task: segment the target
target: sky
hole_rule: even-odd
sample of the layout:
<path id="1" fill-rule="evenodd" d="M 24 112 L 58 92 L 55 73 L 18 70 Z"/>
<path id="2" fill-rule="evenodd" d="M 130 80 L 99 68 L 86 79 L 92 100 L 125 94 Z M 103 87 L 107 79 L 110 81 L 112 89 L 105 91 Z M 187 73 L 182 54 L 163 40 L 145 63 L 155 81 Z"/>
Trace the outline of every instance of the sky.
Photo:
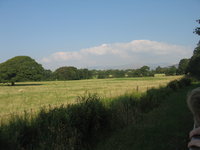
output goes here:
<path id="1" fill-rule="evenodd" d="M 74 66 L 78 68 L 108 67 L 128 65 L 134 67 L 142 65 L 165 64 L 169 65 L 176 64 L 183 58 L 190 58 L 195 47 L 199 40 L 199 37 L 193 33 L 194 29 L 198 26 L 197 19 L 200 19 L 200 0 L 0 0 L 0 63 L 5 61 L 15 56 L 30 56 L 38 62 L 43 65 L 44 68 L 54 70 L 59 67 L 64 66 Z"/>

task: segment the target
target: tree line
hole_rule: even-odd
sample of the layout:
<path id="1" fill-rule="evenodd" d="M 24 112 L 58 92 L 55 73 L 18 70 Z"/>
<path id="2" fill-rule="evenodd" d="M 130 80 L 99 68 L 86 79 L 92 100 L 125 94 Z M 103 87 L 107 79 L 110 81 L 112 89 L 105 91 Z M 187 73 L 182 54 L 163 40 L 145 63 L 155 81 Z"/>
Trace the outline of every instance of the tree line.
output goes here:
<path id="1" fill-rule="evenodd" d="M 10 59 L 0 64 L 0 83 L 11 83 L 12 86 L 16 83 L 14 82 L 33 81 L 41 81 L 60 80 L 71 80 L 90 79 L 92 76 L 91 72 L 87 69 L 78 69 L 74 67 L 71 66 L 61 67 L 57 69 L 53 72 L 51 70 L 47 70 L 43 68 L 41 64 L 38 64 L 35 60 L 28 56 L 17 56 L 15 57 Z"/>
<path id="2" fill-rule="evenodd" d="M 91 70 L 93 71 L 92 74 L 98 78 L 115 78 L 132 77 L 147 77 L 154 76 L 156 74 L 162 74 L 167 76 L 180 75 L 184 74 L 187 71 L 181 71 L 180 67 L 181 69 L 182 64 L 180 64 L 179 67 L 173 66 L 165 67 L 161 67 L 159 66 L 155 69 L 150 69 L 150 67 L 148 66 L 143 66 L 137 69 L 133 69 L 119 70 L 115 69 L 117 70 Z"/>
<path id="3" fill-rule="evenodd" d="M 149 66 L 142 66 L 142 67 L 138 69 L 116 70 L 118 69 L 112 70 L 113 69 L 107 70 L 94 70 L 82 69 L 78 69 L 75 67 L 71 66 L 67 66 L 61 67 L 57 69 L 54 71 L 44 69 L 41 64 L 38 64 L 35 60 L 28 56 L 17 56 L 15 57 L 10 59 L 0 64 L 0 82 L 3 83 L 11 83 L 13 86 L 15 82 L 30 81 L 42 81 L 63 80 L 74 80 L 89 79 L 96 78 L 100 79 L 107 78 L 112 78 L 133 77 L 142 77 L 153 76 L 156 74 L 174 75 L 187 73 L 186 72 L 185 68 L 186 69 L 189 62 L 189 60 L 188 59 L 184 59 L 180 61 L 178 68 L 174 66 L 166 67 L 162 67 L 158 66 L 155 70 L 151 70 Z"/>

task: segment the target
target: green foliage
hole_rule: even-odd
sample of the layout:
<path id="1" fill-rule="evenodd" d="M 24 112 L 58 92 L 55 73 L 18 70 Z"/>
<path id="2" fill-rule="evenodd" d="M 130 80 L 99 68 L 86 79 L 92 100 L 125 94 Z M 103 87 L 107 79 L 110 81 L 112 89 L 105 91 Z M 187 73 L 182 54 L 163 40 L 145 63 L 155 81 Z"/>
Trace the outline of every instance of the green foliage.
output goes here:
<path id="1" fill-rule="evenodd" d="M 195 33 L 198 35 L 200 35 L 200 27 L 197 27 L 194 32 Z M 198 22 L 196 23 L 199 23 L 200 25 L 200 19 L 196 21 Z"/>
<path id="2" fill-rule="evenodd" d="M 24 81 L 39 81 L 42 79 L 44 70 L 42 66 L 39 64 L 33 59 L 27 56 L 17 56 L 15 57 L 10 59 L 5 62 L 0 64 L 0 82 L 5 83 L 9 82 L 13 84 L 15 83 L 13 82 Z"/>
<path id="3" fill-rule="evenodd" d="M 153 71 L 150 70 L 150 67 L 146 66 L 142 66 L 142 67 L 138 69 L 134 69 L 120 70 L 114 69 L 116 70 L 96 70 L 95 73 L 96 74 L 98 78 L 102 79 L 107 78 L 117 78 L 132 77 L 142 77 L 153 76 Z"/>
<path id="4" fill-rule="evenodd" d="M 192 79 L 190 78 L 184 77 L 186 78 L 181 78 L 183 79 L 179 80 L 179 87 L 181 88 L 186 86 L 190 86 L 192 82 Z"/>
<path id="5" fill-rule="evenodd" d="M 90 71 L 87 69 L 77 69 L 76 67 L 68 66 L 70 67 L 66 66 L 65 67 L 61 67 L 55 70 L 54 74 L 53 72 L 54 79 L 59 80 L 73 80 L 88 79 L 92 78 L 92 75 L 91 71 Z"/>
<path id="6" fill-rule="evenodd" d="M 199 68 L 200 64 L 200 45 L 196 47 L 193 53 L 193 55 L 190 60 L 187 71 L 191 74 L 189 75 L 196 77 L 198 79 L 200 79 L 200 66 Z"/>
<path id="7" fill-rule="evenodd" d="M 177 73 L 177 68 L 175 66 L 165 67 L 161 68 L 163 67 L 158 66 L 155 70 L 155 73 L 164 74 L 165 74 L 169 76 L 178 74 Z"/>
<path id="8" fill-rule="evenodd" d="M 170 94 L 171 90 L 171 88 L 162 87 L 158 89 L 151 89 L 147 91 L 146 95 L 145 95 L 142 97 L 141 98 L 139 106 L 140 110 L 140 112 L 146 113 L 153 109 L 154 108 L 159 106 L 164 98 Z"/>
<path id="9" fill-rule="evenodd" d="M 104 79 L 109 77 L 108 73 L 105 71 L 98 71 L 97 78 L 100 79 Z"/>
<path id="10" fill-rule="evenodd" d="M 193 53 L 193 55 L 190 60 L 187 70 L 187 73 L 188 71 L 190 75 L 198 79 L 200 79 L 200 66 L 199 68 L 200 64 L 200 40 L 199 43 L 198 43 L 196 48 L 195 49 Z M 200 28 L 198 27 L 197 27 L 194 32 L 195 33 L 198 35 L 200 35 Z M 198 20 L 197 21 L 200 25 L 200 20 Z"/>
<path id="11" fill-rule="evenodd" d="M 146 66 L 142 66 L 141 68 L 137 69 L 132 72 L 132 75 L 138 77 L 152 76 L 153 76 L 153 71 L 150 70 L 150 67 Z"/>
<path id="12" fill-rule="evenodd" d="M 44 70 L 43 74 L 42 81 L 49 81 L 53 80 L 53 72 L 50 70 Z"/>
<path id="13" fill-rule="evenodd" d="M 167 87 L 172 89 L 174 91 L 178 90 L 179 88 L 178 80 L 175 80 L 171 82 L 167 85 Z"/>
<path id="14" fill-rule="evenodd" d="M 79 79 L 78 75 L 77 71 L 78 72 L 77 68 L 73 67 L 61 67 L 57 69 L 56 70 L 54 73 L 54 77 L 55 75 L 56 80 L 75 80 Z"/>
<path id="15" fill-rule="evenodd" d="M 187 86 L 191 85 L 192 79 L 188 78 L 183 78 L 180 80 L 176 80 L 172 81 L 169 83 L 168 83 L 167 87 L 173 89 L 171 90 L 177 91 L 177 90 L 186 86 Z"/>
<path id="16" fill-rule="evenodd" d="M 139 70 L 141 75 L 144 76 L 149 76 L 150 68 L 151 67 L 145 66 L 141 67 Z"/>
<path id="17" fill-rule="evenodd" d="M 79 79 L 91 79 L 92 77 L 92 72 L 87 69 L 78 69 L 78 73 Z"/>
<path id="18" fill-rule="evenodd" d="M 128 125 L 137 122 L 140 116 L 139 107 L 140 99 L 141 95 L 139 94 L 133 93 L 135 94 L 127 94 L 123 96 L 121 96 L 117 98 L 113 99 L 109 105 L 110 111 L 112 115 L 111 123 L 110 123 L 113 129 L 118 128 L 120 128 Z"/>
<path id="19" fill-rule="evenodd" d="M 186 59 L 181 59 L 178 66 L 178 74 L 186 74 L 187 72 L 187 70 L 190 59 L 188 59 L 184 58 Z"/>
<path id="20" fill-rule="evenodd" d="M 162 67 L 157 67 L 156 70 L 150 70 L 150 66 L 143 66 L 140 68 L 136 69 L 118 70 L 119 69 L 111 70 L 94 70 L 82 69 L 78 69 L 75 67 L 71 66 L 67 66 L 61 67 L 57 69 L 53 72 L 50 70 L 44 70 L 42 66 L 36 62 L 31 58 L 27 56 L 18 56 L 8 60 L 0 65 L 0 83 L 6 83 L 8 82 L 12 84 L 19 81 L 38 81 L 43 80 L 41 81 L 62 80 L 75 80 L 88 79 L 97 78 L 101 79 L 108 78 L 114 78 L 135 77 L 144 77 L 153 76 L 158 73 L 163 73 L 167 75 L 176 75 L 177 73 L 177 68 L 173 66 L 161 68 Z"/>

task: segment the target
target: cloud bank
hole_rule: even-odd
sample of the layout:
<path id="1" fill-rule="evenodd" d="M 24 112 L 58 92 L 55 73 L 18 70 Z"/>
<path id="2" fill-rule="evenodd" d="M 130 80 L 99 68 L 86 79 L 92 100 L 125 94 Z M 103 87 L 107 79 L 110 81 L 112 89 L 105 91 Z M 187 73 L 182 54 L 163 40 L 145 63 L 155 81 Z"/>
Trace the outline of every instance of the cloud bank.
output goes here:
<path id="1" fill-rule="evenodd" d="M 48 56 L 43 58 L 40 61 L 46 68 L 55 69 L 62 66 L 74 66 L 80 68 L 85 68 L 95 66 L 110 66 L 110 67 L 114 66 L 118 66 L 128 64 L 138 64 L 142 65 L 155 64 L 166 63 L 170 64 L 174 64 L 178 63 L 180 59 L 185 58 L 189 58 L 192 54 L 192 48 L 186 47 L 179 45 L 170 44 L 161 42 L 146 40 L 135 40 L 130 42 L 124 43 L 120 43 L 104 44 L 94 47 L 78 50 L 80 51 L 62 51 L 54 53 Z"/>

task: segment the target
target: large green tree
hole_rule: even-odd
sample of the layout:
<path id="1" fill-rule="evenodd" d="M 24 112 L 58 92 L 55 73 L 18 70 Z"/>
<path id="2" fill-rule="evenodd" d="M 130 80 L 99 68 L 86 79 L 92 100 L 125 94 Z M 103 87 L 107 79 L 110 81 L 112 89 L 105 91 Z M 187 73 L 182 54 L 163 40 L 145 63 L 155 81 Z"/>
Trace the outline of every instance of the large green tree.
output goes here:
<path id="1" fill-rule="evenodd" d="M 140 72 L 142 76 L 149 76 L 150 74 L 150 67 L 148 66 L 143 66 L 139 69 L 139 73 Z"/>
<path id="2" fill-rule="evenodd" d="M 78 69 L 74 67 L 70 66 L 63 66 L 65 67 L 61 67 L 55 70 L 54 75 L 54 77 L 58 80 L 75 80 L 79 79 Z"/>
<path id="3" fill-rule="evenodd" d="M 42 80 L 45 81 L 49 81 L 53 80 L 53 74 L 51 70 L 44 70 L 43 76 Z"/>
<path id="4" fill-rule="evenodd" d="M 15 57 L 10 59 L 0 64 L 0 82 L 3 83 L 11 83 L 13 86 L 15 82 L 22 81 L 38 81 L 42 79 L 44 70 L 42 66 L 43 65 L 38 64 L 35 60 L 30 57 L 26 56 L 17 56 Z"/>
<path id="5" fill-rule="evenodd" d="M 190 60 L 186 58 L 182 59 L 181 59 L 178 66 L 178 74 L 186 74 L 188 66 Z"/>
<path id="6" fill-rule="evenodd" d="M 199 43 L 198 43 L 196 48 L 195 49 L 193 53 L 193 55 L 190 60 L 187 71 L 191 74 L 190 75 L 195 77 L 199 79 L 200 79 L 200 40 Z M 197 27 L 194 32 L 195 33 L 198 35 L 200 35 L 200 27 Z M 196 21 L 199 23 L 200 25 L 200 19 Z"/>
<path id="7" fill-rule="evenodd" d="M 177 68 L 175 66 L 163 67 L 163 68 L 159 66 L 158 66 L 155 71 L 155 73 L 162 73 L 168 75 L 166 76 L 171 75 L 176 75 L 177 71 Z"/>

